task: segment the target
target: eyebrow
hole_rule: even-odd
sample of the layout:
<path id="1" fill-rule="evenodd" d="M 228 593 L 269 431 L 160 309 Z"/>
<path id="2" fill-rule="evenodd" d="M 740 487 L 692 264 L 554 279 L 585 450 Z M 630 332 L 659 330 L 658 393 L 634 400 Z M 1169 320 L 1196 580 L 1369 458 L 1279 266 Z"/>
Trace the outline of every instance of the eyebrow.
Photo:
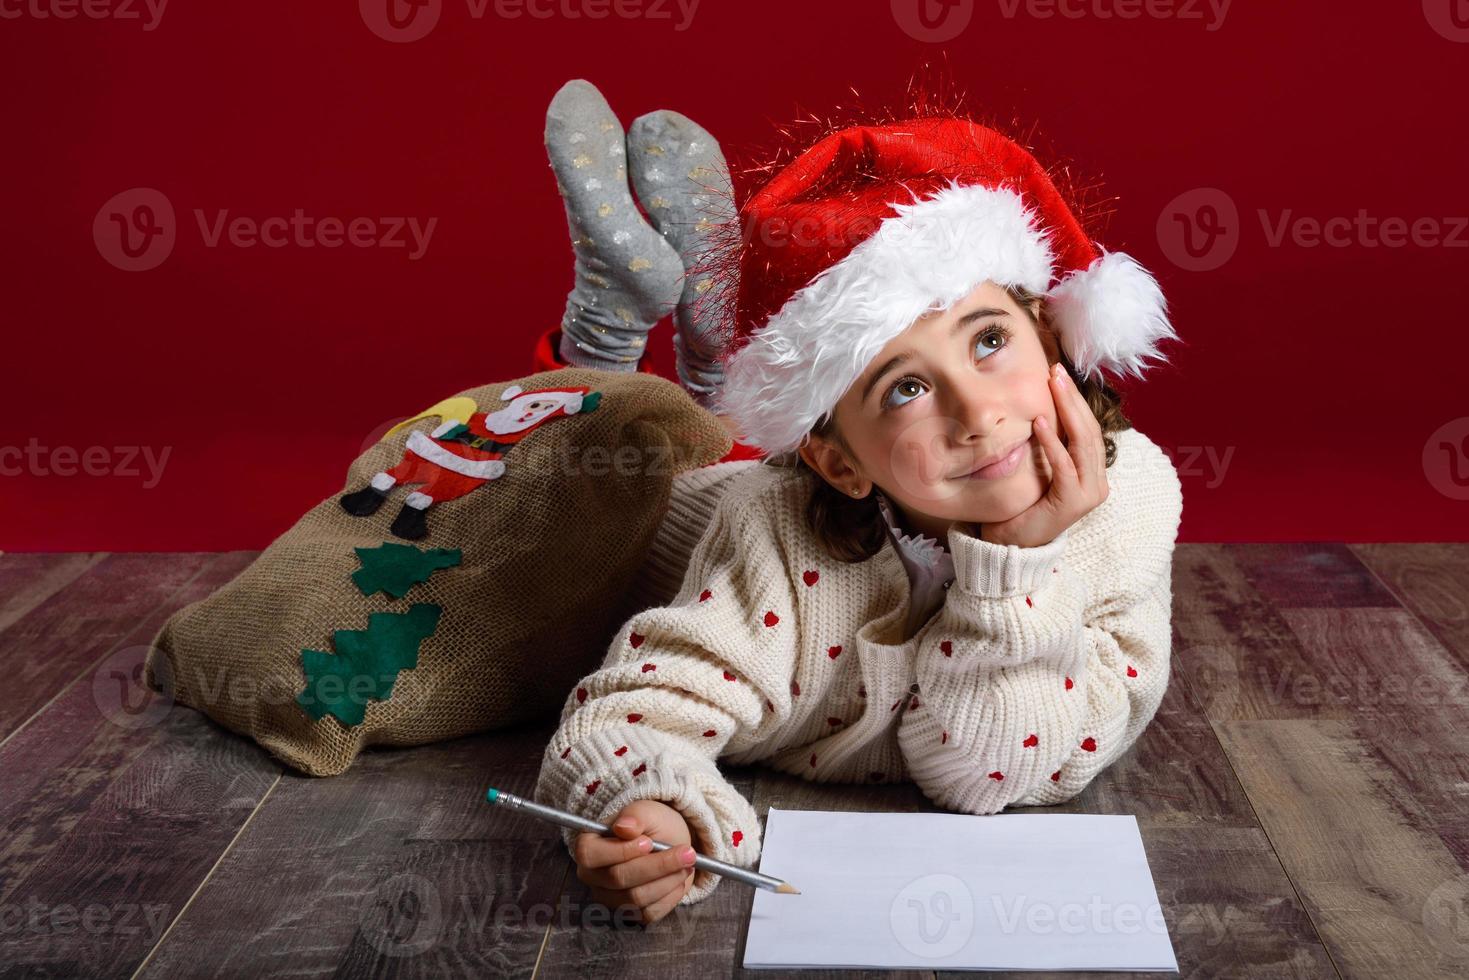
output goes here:
<path id="1" fill-rule="evenodd" d="M 865 404 L 874 389 L 888 372 L 912 359 L 913 351 L 908 351 L 894 356 L 882 365 L 866 384 L 860 402 Z M 1006 315 L 1007 311 L 991 308 L 982 308 L 967 313 L 953 324 L 950 335 L 952 337 L 974 321 L 983 317 L 997 315 Z"/>

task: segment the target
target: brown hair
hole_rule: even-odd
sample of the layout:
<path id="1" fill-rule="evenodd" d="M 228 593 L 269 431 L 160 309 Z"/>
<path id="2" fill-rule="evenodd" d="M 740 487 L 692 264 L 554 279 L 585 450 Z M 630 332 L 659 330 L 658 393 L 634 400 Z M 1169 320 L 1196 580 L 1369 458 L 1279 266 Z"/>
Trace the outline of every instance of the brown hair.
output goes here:
<path id="1" fill-rule="evenodd" d="M 877 554 L 888 537 L 887 523 L 881 514 L 877 491 L 855 499 L 834 487 L 797 455 L 795 461 L 798 468 L 811 476 L 812 486 L 806 512 L 807 523 L 832 558 L 849 563 L 863 561 Z M 1058 342 L 1045 297 L 1017 285 L 1005 290 L 1030 318 L 1048 351 L 1052 349 L 1074 381 L 1100 424 L 1105 448 L 1105 465 L 1110 467 L 1116 460 L 1116 445 L 1109 433 L 1126 430 L 1132 427 L 1122 410 L 1122 396 L 1101 378 L 1085 380 L 1078 378 L 1074 367 Z M 811 433 L 834 441 L 850 455 L 855 455 L 836 426 L 833 411 L 824 414 Z"/>

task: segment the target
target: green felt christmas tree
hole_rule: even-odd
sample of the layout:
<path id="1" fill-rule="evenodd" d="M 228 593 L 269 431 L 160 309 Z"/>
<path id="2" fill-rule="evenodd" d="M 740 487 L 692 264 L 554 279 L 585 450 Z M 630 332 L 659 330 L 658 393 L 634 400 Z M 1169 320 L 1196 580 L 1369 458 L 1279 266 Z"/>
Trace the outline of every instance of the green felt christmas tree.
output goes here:
<path id="1" fill-rule="evenodd" d="M 394 598 L 402 598 L 413 585 L 425 582 L 434 571 L 459 565 L 462 555 L 459 549 L 433 548 L 423 552 L 411 545 L 386 542 L 378 548 L 354 548 L 362 564 L 362 568 L 352 574 L 352 579 L 364 596 L 380 590 Z"/>
<path id="2" fill-rule="evenodd" d="M 333 638 L 335 654 L 309 649 L 302 649 L 302 661 L 307 684 L 296 700 L 308 714 L 318 720 L 330 713 L 346 726 L 361 724 L 364 719 L 366 703 L 370 700 L 386 700 L 390 695 L 399 672 L 417 666 L 419 643 L 435 631 L 442 612 L 438 604 L 415 604 L 405 613 L 370 613 L 366 631 L 337 630 Z"/>

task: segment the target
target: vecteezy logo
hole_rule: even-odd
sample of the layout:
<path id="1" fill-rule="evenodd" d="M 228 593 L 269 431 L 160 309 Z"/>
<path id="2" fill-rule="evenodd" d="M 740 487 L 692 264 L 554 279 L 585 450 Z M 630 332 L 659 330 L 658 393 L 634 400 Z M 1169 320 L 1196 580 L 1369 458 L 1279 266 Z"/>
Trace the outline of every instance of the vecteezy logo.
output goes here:
<path id="1" fill-rule="evenodd" d="M 952 40 L 965 30 L 972 19 L 974 11 L 974 0 L 891 0 L 891 7 L 894 20 L 905 33 L 916 40 L 931 43 L 942 43 Z"/>
<path id="2" fill-rule="evenodd" d="M 949 956 L 963 948 L 973 935 L 975 920 L 973 896 L 964 881 L 952 875 L 941 873 L 924 876 L 911 882 L 900 891 L 890 906 L 890 922 L 894 937 L 908 952 L 927 958 L 940 958 Z"/>
<path id="3" fill-rule="evenodd" d="M 428 34 L 438 23 L 442 10 L 442 0 L 359 0 L 359 10 L 363 21 L 372 32 L 384 40 L 395 43 L 407 43 L 419 40 Z"/>
<path id="4" fill-rule="evenodd" d="M 1448 40 L 1459 43 L 1469 43 L 1469 0 L 1422 0 L 1424 15 L 1431 27 L 1441 36 Z"/>
<path id="5" fill-rule="evenodd" d="M 1432 433 L 1423 447 L 1422 462 L 1424 472 L 1431 485 L 1444 496 L 1454 500 L 1469 500 L 1469 417 L 1461 417 L 1444 424 Z"/>
<path id="6" fill-rule="evenodd" d="M 101 257 L 123 271 L 145 271 L 157 267 L 170 255 L 176 240 L 176 223 L 173 208 L 167 197 L 155 189 L 140 187 L 121 192 L 104 204 L 95 217 L 93 229 L 94 241 Z"/>
<path id="7" fill-rule="evenodd" d="M 1241 232 L 1238 210 L 1230 195 L 1216 188 L 1198 188 L 1179 195 L 1162 210 L 1158 219 L 1156 233 L 1161 249 L 1174 264 L 1185 270 L 1200 272 L 1214 270 L 1225 264 L 1233 255 L 1239 243 Z"/>
<path id="8" fill-rule="evenodd" d="M 93 702 L 107 721 L 124 729 L 133 730 L 152 727 L 166 718 L 175 703 L 173 676 L 169 658 L 164 655 L 153 657 L 155 691 L 148 682 L 147 669 L 152 648 L 148 646 L 133 646 L 118 651 L 107 657 L 98 667 L 92 677 Z"/>
<path id="9" fill-rule="evenodd" d="M 421 954 L 439 941 L 445 927 L 443 902 L 439 890 L 433 882 L 420 875 L 404 872 L 384 881 L 366 897 L 359 909 L 359 934 L 383 956 L 394 958 L 412 957 Z"/>

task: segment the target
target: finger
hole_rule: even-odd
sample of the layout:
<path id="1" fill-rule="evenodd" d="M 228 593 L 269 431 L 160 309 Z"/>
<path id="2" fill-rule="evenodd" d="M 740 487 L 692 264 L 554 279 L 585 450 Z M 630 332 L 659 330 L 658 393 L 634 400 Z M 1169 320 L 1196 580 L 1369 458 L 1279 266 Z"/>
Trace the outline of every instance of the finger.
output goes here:
<path id="1" fill-rule="evenodd" d="M 634 887 L 627 891 L 628 900 L 641 909 L 646 909 L 664 900 L 670 892 L 679 891 L 681 896 L 682 885 L 688 875 L 682 869 Z"/>
<path id="2" fill-rule="evenodd" d="M 1082 441 L 1080 437 L 1084 429 L 1084 420 L 1080 412 L 1085 409 L 1084 404 L 1078 405 L 1079 394 L 1076 390 L 1063 366 L 1058 363 L 1059 372 L 1053 371 L 1050 379 L 1052 391 L 1058 414 L 1058 424 L 1065 432 L 1067 449 L 1078 469 L 1085 465 L 1083 451 L 1078 444 Z"/>
<path id="3" fill-rule="evenodd" d="M 627 890 L 687 868 L 678 857 L 679 847 L 672 847 L 663 851 L 644 855 L 608 866 L 589 868 L 587 872 L 587 883 L 615 890 Z"/>
<path id="4" fill-rule="evenodd" d="M 1034 431 L 1051 465 L 1053 486 L 1061 493 L 1077 483 L 1076 465 L 1066 447 L 1062 444 L 1058 435 L 1043 416 L 1038 416 L 1033 425 Z"/>
<path id="5" fill-rule="evenodd" d="M 674 887 L 661 898 L 649 906 L 644 908 L 644 920 L 650 923 L 658 921 L 674 909 L 686 894 L 691 886 L 694 874 L 691 872 L 676 880 Z"/>
<path id="6" fill-rule="evenodd" d="M 1090 487 L 1105 466 L 1105 447 L 1102 441 L 1099 422 L 1073 379 L 1063 368 L 1060 380 L 1060 399 L 1067 406 L 1066 423 L 1069 448 L 1073 457 L 1077 462 L 1078 479 L 1082 486 Z"/>
<path id="7" fill-rule="evenodd" d="M 651 839 L 640 833 L 630 839 L 613 838 L 589 832 L 578 835 L 574 857 L 579 867 L 591 869 L 603 868 L 632 860 L 651 853 Z"/>

